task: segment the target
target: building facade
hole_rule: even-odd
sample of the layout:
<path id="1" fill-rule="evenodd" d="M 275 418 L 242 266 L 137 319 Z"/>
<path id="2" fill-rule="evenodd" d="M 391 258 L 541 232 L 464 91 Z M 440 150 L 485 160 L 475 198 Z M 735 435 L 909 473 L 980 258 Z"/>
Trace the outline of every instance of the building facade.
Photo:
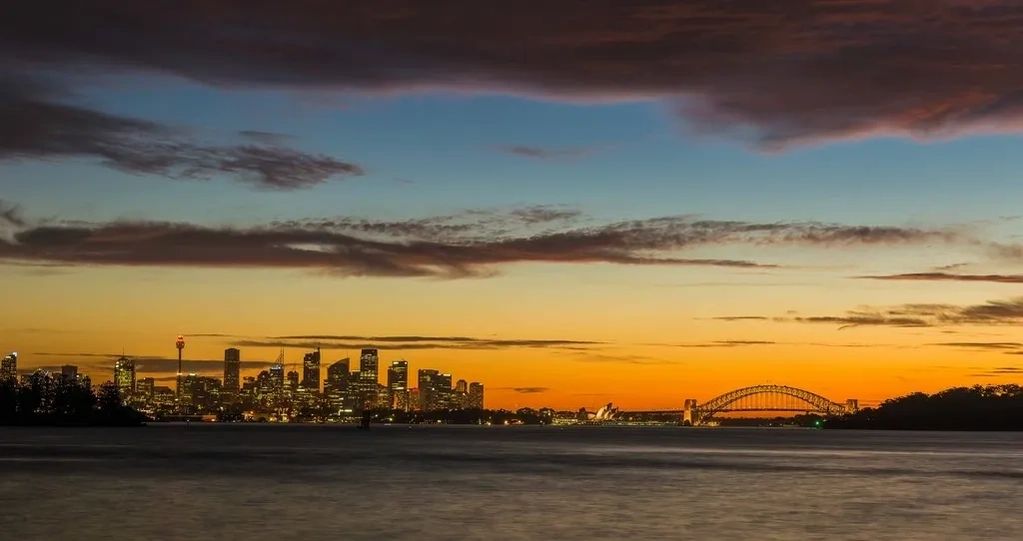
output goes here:
<path id="1" fill-rule="evenodd" d="M 224 368 L 223 391 L 226 396 L 233 399 L 237 398 L 240 388 L 240 375 L 241 359 L 240 350 L 236 348 L 229 348 L 224 350 Z"/>
<path id="2" fill-rule="evenodd" d="M 321 354 L 319 348 L 316 351 L 305 354 L 303 360 L 303 368 L 301 386 L 308 392 L 319 393 L 321 380 L 320 365 Z"/>
<path id="3" fill-rule="evenodd" d="M 132 399 L 135 391 L 136 383 L 136 369 L 134 360 L 126 357 L 121 357 L 115 363 L 113 380 L 122 401 L 127 401 Z"/>
<path id="4" fill-rule="evenodd" d="M 17 379 L 17 368 L 18 352 L 12 352 L 1 359 L 0 362 L 0 382 L 16 383 Z"/>

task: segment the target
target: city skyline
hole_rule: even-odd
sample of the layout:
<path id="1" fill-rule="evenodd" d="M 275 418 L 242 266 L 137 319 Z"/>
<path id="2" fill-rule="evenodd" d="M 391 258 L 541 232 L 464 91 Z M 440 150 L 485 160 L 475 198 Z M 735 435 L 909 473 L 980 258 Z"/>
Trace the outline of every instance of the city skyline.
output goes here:
<path id="1" fill-rule="evenodd" d="M 495 406 L 616 404 L 637 409 L 671 408 L 689 396 L 710 397 L 741 385 L 776 382 L 873 403 L 888 397 L 961 385 L 1013 383 L 1022 376 L 1023 226 L 1016 203 L 1023 196 L 1018 56 L 1011 24 L 1019 9 L 1002 2 L 873 3 L 808 1 L 796 8 L 763 3 L 698 1 L 604 5 L 565 2 L 539 16 L 528 2 L 491 9 L 467 2 L 450 5 L 460 15 L 401 1 L 372 9 L 315 3 L 217 10 L 196 2 L 170 12 L 151 6 L 85 5 L 67 13 L 19 4 L 0 25 L 0 275 L 10 309 L 0 316 L 0 351 L 20 351 L 23 369 L 77 364 L 88 374 L 128 351 L 152 378 L 175 378 L 177 358 L 167 336 L 186 336 L 185 361 L 202 375 L 224 377 L 213 364 L 227 347 L 241 348 L 249 361 L 273 362 L 279 353 L 322 348 L 321 366 L 365 348 L 380 348 L 378 377 L 401 355 L 489 382 L 488 398 Z M 242 363 L 239 378 L 259 372 Z"/>

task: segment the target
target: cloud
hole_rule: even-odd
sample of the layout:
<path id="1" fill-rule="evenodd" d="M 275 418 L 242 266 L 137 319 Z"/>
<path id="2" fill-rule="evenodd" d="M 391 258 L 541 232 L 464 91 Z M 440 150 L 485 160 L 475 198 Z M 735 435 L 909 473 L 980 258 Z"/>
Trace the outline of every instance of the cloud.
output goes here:
<path id="1" fill-rule="evenodd" d="M 717 320 L 733 322 L 736 321 L 757 321 L 766 320 L 771 319 L 765 316 L 751 316 L 746 315 L 742 316 L 719 316 L 710 318 L 710 319 Z"/>
<path id="2" fill-rule="evenodd" d="M 0 227 L 5 225 L 19 227 L 26 226 L 27 222 L 23 215 L 21 206 L 4 200 L 0 198 Z"/>
<path id="3" fill-rule="evenodd" d="M 985 350 L 985 349 L 996 350 L 1017 349 L 1023 347 L 1023 343 L 1015 342 L 948 342 L 944 343 L 936 343 L 931 345 L 946 347 L 950 347 Z"/>
<path id="4" fill-rule="evenodd" d="M 554 3 L 449 1 L 441 5 L 408 0 L 372 4 L 299 0 L 286 4 L 222 1 L 158 4 L 102 1 L 79 3 L 72 9 L 54 9 L 49 3 L 19 2 L 7 9 L 0 25 L 0 60 L 18 64 L 168 73 L 209 84 L 233 87 L 338 88 L 387 93 L 442 88 L 470 91 L 514 93 L 571 101 L 656 99 L 670 101 L 696 130 L 738 137 L 769 148 L 825 139 L 890 134 L 927 138 L 977 131 L 1019 131 L 1023 114 L 1023 59 L 1018 51 L 1023 38 L 1023 6 L 1012 0 L 937 0 L 929 3 L 892 0 L 805 0 L 782 2 L 701 0 L 597 3 L 575 0 Z"/>
<path id="5" fill-rule="evenodd" d="M 82 157 L 97 159 L 105 166 L 135 174 L 149 174 L 178 179 L 206 180 L 221 175 L 262 189 L 289 190 L 308 188 L 325 182 L 332 178 L 363 174 L 358 165 L 327 156 L 307 153 L 280 145 L 263 137 L 258 143 L 225 146 L 203 144 L 177 129 L 144 120 L 119 116 L 48 100 L 39 93 L 27 94 L 25 85 L 0 78 L 0 160 L 39 159 Z M 7 222 L 18 217 L 0 208 Z"/>
<path id="6" fill-rule="evenodd" d="M 998 367 L 982 372 L 969 374 L 974 377 L 989 377 L 1012 376 L 1016 376 L 1023 375 L 1023 368 L 1017 367 Z"/>
<path id="7" fill-rule="evenodd" d="M 964 325 L 1015 325 L 1023 323 L 1023 297 L 1006 300 L 993 300 L 980 304 L 963 306 L 946 304 L 906 304 L 883 308 L 871 308 L 849 311 L 844 315 L 779 318 L 778 321 L 792 321 L 806 323 L 838 324 L 842 328 L 864 326 L 924 327 Z"/>
<path id="8" fill-rule="evenodd" d="M 509 146 L 498 147 L 498 150 L 504 153 L 516 156 L 535 159 L 548 160 L 580 158 L 588 155 L 594 152 L 590 149 L 582 148 L 548 148 L 535 146 L 519 145 L 511 145 Z"/>
<path id="9" fill-rule="evenodd" d="M 557 339 L 496 339 L 455 336 L 361 336 L 339 335 L 295 335 L 237 340 L 231 344 L 242 347 L 289 347 L 343 349 L 358 349 L 379 347 L 390 351 L 443 349 L 450 350 L 477 350 L 515 348 L 549 348 L 567 350 L 577 350 L 603 345 L 604 342 L 581 340 Z"/>
<path id="10" fill-rule="evenodd" d="M 702 343 L 665 344 L 672 347 L 687 348 L 725 348 L 750 346 L 773 345 L 777 343 L 773 341 L 751 340 L 719 340 L 710 342 Z"/>
<path id="11" fill-rule="evenodd" d="M 507 212 L 469 211 L 461 215 L 394 221 L 377 221 L 344 217 L 280 222 L 250 227 L 217 227 L 187 223 L 140 221 L 88 222 L 68 221 L 30 225 L 15 229 L 8 240 L 0 237 L 0 260 L 37 264 L 309 269 L 344 276 L 436 277 L 449 278 L 492 276 L 502 264 L 531 263 L 704 266 L 770 270 L 778 265 L 743 259 L 683 257 L 686 250 L 732 245 L 838 247 L 918 244 L 959 241 L 963 235 L 952 229 L 926 229 L 886 226 L 854 226 L 813 222 L 767 223 L 703 220 L 687 216 L 674 216 L 579 226 L 574 211 L 548 207 L 528 207 Z"/>
<path id="12" fill-rule="evenodd" d="M 534 394 L 545 393 L 551 389 L 547 387 L 503 387 L 501 388 L 497 388 L 494 390 L 511 390 L 518 393 L 525 394 Z"/>
<path id="13" fill-rule="evenodd" d="M 975 282 L 1016 283 L 1023 283 L 1023 275 L 987 274 L 958 274 L 942 272 L 923 272 L 919 273 L 909 273 L 886 275 L 860 276 L 856 278 L 878 280 L 903 281 L 952 281 Z"/>

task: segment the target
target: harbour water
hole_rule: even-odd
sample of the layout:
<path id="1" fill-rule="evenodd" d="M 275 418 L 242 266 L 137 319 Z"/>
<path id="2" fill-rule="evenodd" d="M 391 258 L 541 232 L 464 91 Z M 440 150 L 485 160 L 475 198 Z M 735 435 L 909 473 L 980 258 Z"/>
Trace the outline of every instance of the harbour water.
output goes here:
<path id="1" fill-rule="evenodd" d="M 110 429 L 0 428 L 0 538 L 13 540 L 98 539 L 951 539 L 1020 539 L 1023 523 L 1023 434 L 838 431 L 791 429 L 689 429 L 673 427 L 536 427 L 380 426 L 367 431 L 331 426 L 193 424 Z"/>

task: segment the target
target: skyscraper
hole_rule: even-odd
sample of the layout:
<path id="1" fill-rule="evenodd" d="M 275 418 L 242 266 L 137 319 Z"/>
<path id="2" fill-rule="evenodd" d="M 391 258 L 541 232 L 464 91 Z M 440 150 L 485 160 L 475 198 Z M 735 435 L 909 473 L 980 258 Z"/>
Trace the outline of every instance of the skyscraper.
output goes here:
<path id="1" fill-rule="evenodd" d="M 429 411 L 447 408 L 451 391 L 451 374 L 442 374 L 438 371 L 433 369 L 420 369 L 418 372 L 418 383 L 420 402 L 420 408 L 424 411 Z"/>
<path id="2" fill-rule="evenodd" d="M 61 373 L 62 379 L 69 382 L 73 382 L 77 380 L 78 374 L 78 367 L 74 365 L 65 365 L 61 367 Z"/>
<path id="3" fill-rule="evenodd" d="M 17 379 L 17 366 L 18 352 L 12 352 L 0 360 L 0 382 L 5 382 L 16 383 Z"/>
<path id="4" fill-rule="evenodd" d="M 365 381 L 371 381 L 375 384 L 378 380 L 378 349 L 364 349 L 361 351 L 359 372 L 360 370 L 361 379 Z"/>
<path id="5" fill-rule="evenodd" d="M 240 386 L 240 350 L 236 348 L 229 348 L 224 350 L 224 373 L 223 388 L 224 394 L 232 398 L 237 398 Z"/>
<path id="6" fill-rule="evenodd" d="M 343 391 L 347 388 L 350 369 L 350 358 L 345 358 L 337 361 L 328 366 L 327 371 L 326 379 L 324 383 L 324 392 L 326 393 Z"/>
<path id="7" fill-rule="evenodd" d="M 123 356 L 115 362 L 114 369 L 114 382 L 122 401 L 126 401 L 132 398 L 135 391 L 136 379 L 135 361 Z"/>
<path id="8" fill-rule="evenodd" d="M 348 392 L 350 373 L 350 361 L 348 357 L 337 361 L 328 366 L 326 376 L 324 383 L 324 395 L 331 410 L 336 413 L 345 407 L 345 398 Z"/>
<path id="9" fill-rule="evenodd" d="M 404 360 L 398 360 L 392 362 L 388 369 L 387 380 L 388 406 L 396 409 L 399 402 L 407 403 L 407 400 L 402 397 L 408 393 L 408 363 Z"/>
<path id="10" fill-rule="evenodd" d="M 303 369 L 301 385 L 303 388 L 317 394 L 320 390 L 320 351 L 318 347 L 315 352 L 311 352 L 304 355 L 303 362 Z"/>
<path id="11" fill-rule="evenodd" d="M 468 396 L 467 407 L 477 409 L 484 409 L 484 384 L 477 382 L 471 382 L 468 387 Z"/>
<path id="12" fill-rule="evenodd" d="M 137 380 L 136 385 L 136 395 L 139 399 L 141 401 L 148 403 L 153 400 L 156 387 L 155 383 L 155 379 L 151 377 L 148 377 Z"/>
<path id="13" fill-rule="evenodd" d="M 377 394 L 378 376 L 378 353 L 377 349 L 368 348 L 361 351 L 360 359 L 359 382 L 360 407 L 363 409 L 370 409 L 376 406 L 378 398 Z"/>
<path id="14" fill-rule="evenodd" d="M 451 397 L 450 406 L 451 407 L 459 409 L 464 409 L 468 407 L 468 385 L 465 379 L 459 379 L 456 383 Z"/>
<path id="15" fill-rule="evenodd" d="M 268 400 L 272 407 L 279 407 L 283 404 L 284 394 L 285 366 L 280 363 L 275 363 L 269 367 L 268 377 L 268 381 L 270 389 Z"/>

